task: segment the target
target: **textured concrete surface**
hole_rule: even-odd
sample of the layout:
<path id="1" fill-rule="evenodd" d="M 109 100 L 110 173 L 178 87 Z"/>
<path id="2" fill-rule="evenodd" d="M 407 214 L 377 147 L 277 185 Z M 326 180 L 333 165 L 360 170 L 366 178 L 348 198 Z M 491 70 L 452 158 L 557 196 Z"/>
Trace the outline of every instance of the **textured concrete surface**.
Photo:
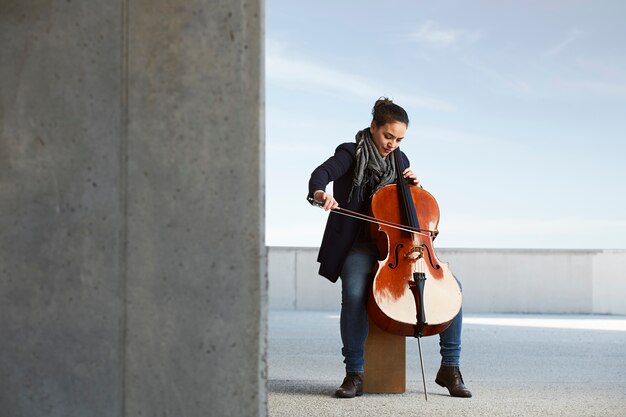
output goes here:
<path id="1" fill-rule="evenodd" d="M 0 263 L 0 417 L 29 417 L 265 415 L 266 280 L 264 236 L 262 2 L 255 0 L 137 0 L 95 1 L 0 1 Z"/>
<path id="2" fill-rule="evenodd" d="M 92 2 L 89 8 L 63 1 L 7 1 L 0 3 L 0 332 L 0 415 L 9 417 L 56 416 L 117 416 L 121 411 L 120 382 L 122 378 L 121 328 L 122 312 L 120 261 L 122 218 L 120 207 L 121 81 L 120 46 L 121 20 L 119 3 Z"/>
<path id="3" fill-rule="evenodd" d="M 355 399 L 336 399 L 332 395 L 344 376 L 340 346 L 338 313 L 326 311 L 271 311 L 269 323 L 269 415 L 278 416 L 478 416 L 626 416 L 626 316 L 548 315 L 465 315 L 463 336 L 462 372 L 467 386 L 472 390 L 473 397 L 469 399 L 454 398 L 433 382 L 440 362 L 437 336 L 422 339 L 428 400 L 424 399 L 416 342 L 412 339 L 407 339 L 407 392 L 403 394 L 368 394 Z"/>
<path id="4" fill-rule="evenodd" d="M 147 0 L 129 2 L 128 124 L 128 306 L 126 415 L 148 416 L 227 415 L 256 415 L 264 411 L 264 344 L 263 295 L 265 287 L 264 254 L 264 231 L 262 112 L 261 8 L 259 1 Z"/>

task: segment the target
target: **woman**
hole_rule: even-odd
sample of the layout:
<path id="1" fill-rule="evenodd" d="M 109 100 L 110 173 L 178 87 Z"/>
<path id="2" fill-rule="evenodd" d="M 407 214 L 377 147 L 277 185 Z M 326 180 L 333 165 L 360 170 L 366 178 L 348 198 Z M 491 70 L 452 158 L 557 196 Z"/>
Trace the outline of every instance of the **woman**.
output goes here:
<path id="1" fill-rule="evenodd" d="M 396 182 L 396 168 L 392 157 L 387 158 L 403 139 L 409 124 L 408 115 L 404 109 L 385 97 L 377 100 L 372 110 L 373 118 L 369 127 L 356 133 L 356 143 L 343 143 L 337 147 L 334 155 L 313 171 L 309 183 L 309 201 L 313 200 L 327 211 L 339 207 L 367 214 L 374 193 L 384 186 Z M 340 276 L 342 283 L 342 297 L 340 329 L 343 346 L 342 353 L 346 367 L 346 376 L 335 395 L 341 398 L 350 398 L 362 395 L 364 364 L 364 345 L 368 330 L 368 323 L 366 307 L 367 295 L 373 268 L 378 258 L 378 252 L 368 233 L 368 226 L 365 222 L 330 212 L 317 259 L 320 264 L 319 274 L 335 283 Z M 447 388 L 452 396 L 471 397 L 471 393 L 465 386 L 459 369 L 460 361 L 462 312 L 459 312 L 448 329 L 440 334 L 442 363 L 435 382 Z M 412 186 L 420 185 L 417 176 L 408 168 L 401 173 Z M 326 187 L 332 180 L 334 196 L 325 191 Z M 402 153 L 403 166 L 409 166 L 408 158 Z"/>

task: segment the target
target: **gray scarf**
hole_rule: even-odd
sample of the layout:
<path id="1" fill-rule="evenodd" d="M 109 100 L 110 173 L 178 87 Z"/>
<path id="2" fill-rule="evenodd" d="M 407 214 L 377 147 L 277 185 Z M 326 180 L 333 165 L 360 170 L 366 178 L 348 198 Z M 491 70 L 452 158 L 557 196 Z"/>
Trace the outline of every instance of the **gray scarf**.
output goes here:
<path id="1" fill-rule="evenodd" d="M 364 190 L 368 184 L 371 188 L 371 196 L 377 191 L 384 186 L 394 182 L 396 173 L 394 159 L 390 158 L 382 157 L 376 148 L 369 127 L 358 132 L 355 137 L 357 143 L 356 150 L 356 162 L 353 174 L 353 181 L 349 201 L 352 197 L 353 193 L 356 188 L 357 196 L 357 201 L 363 201 L 363 196 Z"/>

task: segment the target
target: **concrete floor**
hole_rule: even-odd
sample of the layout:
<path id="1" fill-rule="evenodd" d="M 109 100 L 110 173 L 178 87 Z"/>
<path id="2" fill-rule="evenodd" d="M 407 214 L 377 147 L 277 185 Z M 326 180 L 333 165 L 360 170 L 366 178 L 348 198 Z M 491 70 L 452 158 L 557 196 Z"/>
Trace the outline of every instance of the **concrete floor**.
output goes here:
<path id="1" fill-rule="evenodd" d="M 626 416 L 626 316 L 532 315 L 467 315 L 464 319 L 462 369 L 465 382 L 474 395 L 471 399 L 453 398 L 434 382 L 440 359 L 437 336 L 422 339 L 428 401 L 424 397 L 416 341 L 407 338 L 407 392 L 403 394 L 367 394 L 355 399 L 337 399 L 332 395 L 344 376 L 339 332 L 338 313 L 319 311 L 271 311 L 269 315 L 269 359 L 268 404 L 270 416 L 555 416 Z"/>

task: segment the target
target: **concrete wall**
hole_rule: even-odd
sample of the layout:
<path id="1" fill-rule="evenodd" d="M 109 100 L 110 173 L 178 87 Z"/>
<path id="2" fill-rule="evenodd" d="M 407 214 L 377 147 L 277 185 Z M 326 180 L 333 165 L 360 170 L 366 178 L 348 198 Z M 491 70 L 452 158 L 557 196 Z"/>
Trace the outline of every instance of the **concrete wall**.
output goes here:
<path id="1" fill-rule="evenodd" d="M 6 0 L 0 3 L 0 301 L 0 415 L 13 417 L 60 416 L 265 416 L 266 286 L 263 197 L 262 3 L 256 0 L 127 0 L 107 1 Z"/>
<path id="2" fill-rule="evenodd" d="M 468 249 L 438 249 L 437 253 L 440 259 L 449 263 L 451 271 L 462 281 L 464 297 L 464 313 L 571 313 L 626 314 L 626 251 L 580 250 Z M 337 310 L 340 305 L 340 285 L 331 283 L 317 274 L 317 248 L 270 247 L 268 253 L 269 271 L 269 306 L 275 309 L 322 309 Z"/>

